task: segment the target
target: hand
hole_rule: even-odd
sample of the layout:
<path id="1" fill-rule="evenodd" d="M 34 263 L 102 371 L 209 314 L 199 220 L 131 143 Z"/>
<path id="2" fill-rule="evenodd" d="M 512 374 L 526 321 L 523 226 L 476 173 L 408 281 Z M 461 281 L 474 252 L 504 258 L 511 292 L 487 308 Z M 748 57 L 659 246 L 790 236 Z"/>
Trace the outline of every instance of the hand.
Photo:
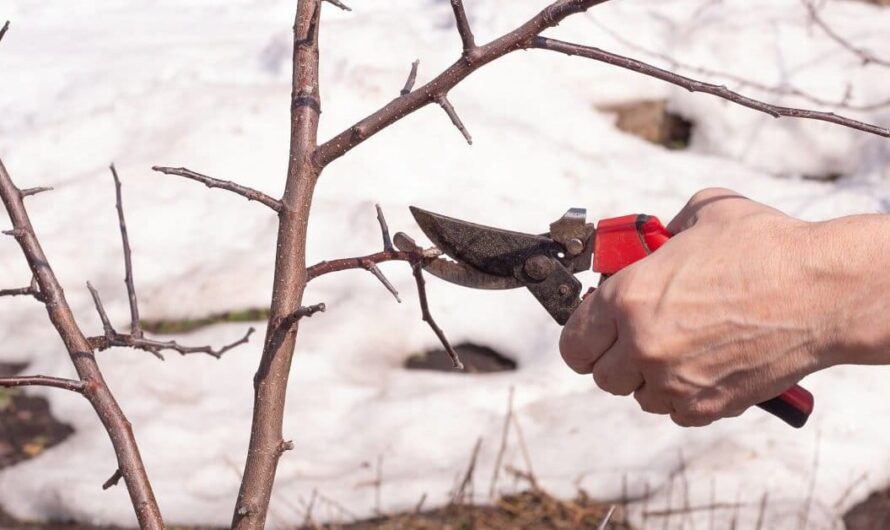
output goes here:
<path id="1" fill-rule="evenodd" d="M 644 411 L 668 415 L 681 426 L 704 426 L 722 417 L 737 416 L 751 406 L 777 396 L 806 375 L 839 361 L 832 353 L 849 345 L 838 339 L 844 335 L 840 328 L 850 315 L 848 275 L 836 271 L 848 265 L 844 260 L 828 259 L 812 240 L 827 229 L 816 224 L 803 222 L 725 189 L 710 189 L 697 193 L 667 228 L 676 235 L 652 255 L 614 275 L 582 303 L 564 329 L 559 347 L 567 364 L 580 374 L 592 373 L 597 386 L 616 395 L 633 395 Z"/>

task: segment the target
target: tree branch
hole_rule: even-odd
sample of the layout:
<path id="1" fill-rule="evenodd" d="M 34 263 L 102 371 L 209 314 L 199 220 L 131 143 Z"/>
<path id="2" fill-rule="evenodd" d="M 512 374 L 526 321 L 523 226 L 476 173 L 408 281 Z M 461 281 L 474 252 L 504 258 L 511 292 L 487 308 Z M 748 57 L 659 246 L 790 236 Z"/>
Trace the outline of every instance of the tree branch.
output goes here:
<path id="1" fill-rule="evenodd" d="M 458 31 L 462 40 L 464 56 L 469 60 L 471 54 L 476 47 L 474 35 L 469 24 L 468 18 L 462 0 L 451 0 L 451 4 L 454 12 Z"/>
<path id="2" fill-rule="evenodd" d="M 12 223 L 17 241 L 37 283 L 50 320 L 58 332 L 70 356 L 83 387 L 83 393 L 93 407 L 106 430 L 114 448 L 120 470 L 126 482 L 129 495 L 140 527 L 144 530 L 163 530 L 164 524 L 133 434 L 132 427 L 110 391 L 97 365 L 91 345 L 79 327 L 62 289 L 36 236 L 22 198 L 22 194 L 12 181 L 4 165 L 0 160 L 0 196 Z"/>
<path id="3" fill-rule="evenodd" d="M 832 28 L 821 16 L 816 6 L 812 0 L 801 0 L 808 12 L 810 19 L 831 39 L 845 49 L 857 56 L 866 65 L 873 64 L 885 67 L 890 67 L 890 60 L 886 60 L 878 57 L 868 50 L 854 45 Z"/>
<path id="4" fill-rule="evenodd" d="M 422 271 L 422 262 L 416 261 L 411 264 L 416 282 L 419 300 L 422 316 L 422 320 L 428 324 L 438 338 L 451 359 L 454 367 L 459 370 L 463 370 L 464 366 L 457 353 L 451 345 L 443 331 L 438 325 L 430 312 L 426 289 Z"/>
<path id="5" fill-rule="evenodd" d="M 598 48 L 579 45 L 537 36 L 528 47 L 588 58 L 630 70 L 674 84 L 690 91 L 707 93 L 767 114 L 775 118 L 790 117 L 815 120 L 828 122 L 890 138 L 890 129 L 858 121 L 829 112 L 821 112 L 769 104 L 743 95 L 728 89 L 724 86 L 703 82 L 662 69 L 637 60 L 603 50 Z"/>
<path id="6" fill-rule="evenodd" d="M 115 186 L 116 204 L 123 250 L 125 267 L 125 283 L 128 294 L 131 318 L 131 335 L 135 338 L 140 338 L 144 335 L 141 329 L 137 298 L 133 276 L 131 250 L 125 218 L 122 203 L 122 198 L 121 183 L 114 164 L 110 164 L 110 168 L 113 178 Z"/>
<path id="7" fill-rule="evenodd" d="M 583 12 L 608 0 L 556 0 L 521 26 L 499 38 L 485 45 L 476 47 L 471 60 L 466 60 L 462 57 L 428 83 L 418 89 L 399 97 L 329 140 L 319 147 L 315 155 L 315 162 L 319 167 L 323 167 L 342 156 L 361 143 L 402 118 L 431 103 L 435 103 L 461 81 L 483 66 L 514 51 L 526 48 L 532 38 L 548 28 L 552 28 L 571 15 Z M 361 134 L 354 133 L 361 130 Z"/>
<path id="8" fill-rule="evenodd" d="M 98 291 L 88 282 L 87 286 L 91 294 L 97 311 L 103 324 L 104 336 L 100 337 L 91 337 L 89 341 L 93 347 L 101 351 L 113 347 L 126 347 L 149 352 L 161 360 L 165 360 L 160 352 L 166 350 L 174 351 L 182 355 L 197 354 L 206 354 L 218 359 L 229 350 L 248 342 L 251 335 L 255 332 L 255 328 L 250 327 L 245 335 L 240 339 L 218 349 L 207 346 L 184 346 L 174 341 L 161 341 L 144 338 L 142 334 L 138 336 L 118 333 L 111 324 L 100 298 Z"/>
<path id="9" fill-rule="evenodd" d="M 872 111 L 890 106 L 890 98 L 868 103 L 853 104 L 849 100 L 849 90 L 844 100 L 834 101 L 819 97 L 789 84 L 771 85 L 754 81 L 735 74 L 703 67 L 682 62 L 667 54 L 651 50 L 631 41 L 607 25 L 591 19 L 589 20 L 601 31 L 606 33 L 620 44 L 631 49 L 667 63 L 672 70 L 679 69 L 705 76 L 729 80 L 741 87 L 746 87 L 777 96 L 793 96 L 817 105 L 861 112 Z"/>
<path id="10" fill-rule="evenodd" d="M 45 376 L 38 375 L 34 376 L 21 376 L 4 378 L 0 378 L 0 387 L 10 388 L 14 387 L 31 386 L 41 386 L 58 388 L 84 394 L 86 387 L 86 383 L 82 382 L 84 381 Z"/>
<path id="11" fill-rule="evenodd" d="M 12 289 L 8 289 L 0 290 L 0 297 L 7 296 L 32 296 L 39 301 L 43 301 L 39 288 L 36 277 L 32 277 L 31 284 L 27 287 Z"/>
<path id="12" fill-rule="evenodd" d="M 216 179 L 190 170 L 186 168 L 177 168 L 157 166 L 153 166 L 152 170 L 160 172 L 169 175 L 175 175 L 190 179 L 202 183 L 209 188 L 218 188 L 233 192 L 246 198 L 247 200 L 260 202 L 275 211 L 280 212 L 282 207 L 281 202 L 266 194 L 248 187 L 237 184 L 231 181 Z"/>

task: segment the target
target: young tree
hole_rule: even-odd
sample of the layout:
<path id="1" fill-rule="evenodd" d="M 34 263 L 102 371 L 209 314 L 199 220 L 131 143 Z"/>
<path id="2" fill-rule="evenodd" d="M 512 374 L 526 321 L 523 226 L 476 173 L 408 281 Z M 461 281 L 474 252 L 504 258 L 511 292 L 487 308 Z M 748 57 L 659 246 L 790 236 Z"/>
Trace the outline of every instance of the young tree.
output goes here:
<path id="1" fill-rule="evenodd" d="M 285 191 L 279 199 L 242 185 L 217 179 L 184 168 L 154 167 L 156 171 L 182 177 L 244 196 L 274 211 L 279 221 L 270 316 L 266 329 L 262 356 L 254 378 L 255 394 L 251 435 L 241 486 L 234 509 L 232 528 L 253 530 L 264 526 L 278 463 L 282 453 L 293 446 L 283 438 L 282 427 L 286 392 L 301 320 L 325 309 L 323 304 L 303 305 L 303 293 L 308 283 L 319 276 L 350 269 L 367 269 L 395 293 L 394 288 L 376 266 L 381 262 L 400 261 L 410 264 L 416 281 L 423 316 L 459 367 L 460 361 L 428 311 L 422 270 L 425 262 L 438 256 L 436 249 L 422 250 L 405 236 L 394 248 L 382 211 L 377 210 L 383 239 L 383 250 L 375 254 L 306 265 L 306 237 L 314 189 L 326 167 L 390 125 L 428 105 L 438 105 L 470 144 L 471 135 L 448 98 L 450 91 L 476 70 L 515 51 L 536 50 L 555 52 L 603 62 L 663 80 L 695 92 L 703 92 L 776 117 L 792 117 L 823 121 L 890 138 L 890 129 L 831 113 L 769 104 L 715 84 L 704 82 L 605 50 L 545 37 L 541 34 L 570 17 L 585 12 L 608 0 L 555 0 L 523 24 L 486 44 L 476 43 L 462 0 L 450 0 L 463 51 L 456 61 L 425 84 L 415 88 L 419 64 L 413 63 L 405 85 L 394 100 L 323 143 L 317 137 L 322 101 L 319 79 L 319 36 L 323 3 L 327 2 L 341 9 L 349 9 L 339 0 L 298 0 L 294 25 L 290 149 Z M 27 287 L 0 291 L 3 296 L 28 295 L 44 304 L 75 365 L 78 380 L 36 376 L 0 379 L 0 386 L 42 385 L 70 390 L 83 395 L 95 409 L 111 439 L 120 466 L 104 486 L 109 487 L 123 477 L 141 528 L 164 528 L 163 520 L 129 423 L 104 381 L 95 358 L 95 352 L 113 346 L 138 348 L 159 356 L 166 349 L 184 354 L 201 353 L 217 356 L 249 339 L 252 329 L 241 340 L 221 348 L 193 347 L 146 338 L 141 328 L 119 181 L 112 166 L 125 260 L 126 284 L 130 300 L 131 330 L 122 334 L 112 327 L 96 290 L 89 287 L 104 327 L 103 335 L 89 338 L 79 327 L 27 215 L 24 200 L 45 188 L 19 190 L 0 162 L 0 194 L 13 226 L 8 232 L 19 244 L 35 279 Z M 9 28 L 8 22 L 0 32 L 0 40 Z"/>

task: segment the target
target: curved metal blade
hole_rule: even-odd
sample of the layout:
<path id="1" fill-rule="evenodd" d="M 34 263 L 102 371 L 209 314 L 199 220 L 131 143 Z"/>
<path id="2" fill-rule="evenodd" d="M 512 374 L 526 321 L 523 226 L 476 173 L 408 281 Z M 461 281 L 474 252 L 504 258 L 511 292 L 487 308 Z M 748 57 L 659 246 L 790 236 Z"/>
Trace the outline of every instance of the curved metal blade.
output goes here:
<path id="1" fill-rule="evenodd" d="M 438 248 L 457 261 L 470 266 L 484 273 L 499 277 L 514 278 L 517 267 L 521 267 L 530 256 L 541 254 L 554 256 L 561 250 L 558 244 L 547 237 L 510 231 L 484 226 L 437 214 L 415 207 L 411 207 L 412 214 L 423 231 Z"/>
<path id="2" fill-rule="evenodd" d="M 475 289 L 496 290 L 504 290 L 524 287 L 524 284 L 512 276 L 508 277 L 489 275 L 467 265 L 450 261 L 443 258 L 437 258 L 424 266 L 424 270 L 439 278 L 452 283 Z"/>

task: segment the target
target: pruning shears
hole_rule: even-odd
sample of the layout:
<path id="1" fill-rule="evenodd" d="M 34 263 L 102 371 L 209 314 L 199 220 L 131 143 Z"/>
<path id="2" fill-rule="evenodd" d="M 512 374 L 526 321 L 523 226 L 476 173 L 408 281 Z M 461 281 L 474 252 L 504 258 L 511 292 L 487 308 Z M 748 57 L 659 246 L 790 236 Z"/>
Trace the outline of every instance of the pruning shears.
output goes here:
<path id="1" fill-rule="evenodd" d="M 452 260 L 441 257 L 426 260 L 424 269 L 433 275 L 451 283 L 478 289 L 496 290 L 526 288 L 560 325 L 564 325 L 581 302 L 582 285 L 574 275 L 591 269 L 601 274 L 601 281 L 649 255 L 673 236 L 655 216 L 633 215 L 600 220 L 596 225 L 586 222 L 586 210 L 574 208 L 550 225 L 549 232 L 541 235 L 523 233 L 484 226 L 411 207 L 412 214 L 422 230 L 438 249 Z M 815 401 L 812 394 L 796 384 L 780 395 L 757 406 L 797 428 L 803 427 L 812 412 Z"/>

